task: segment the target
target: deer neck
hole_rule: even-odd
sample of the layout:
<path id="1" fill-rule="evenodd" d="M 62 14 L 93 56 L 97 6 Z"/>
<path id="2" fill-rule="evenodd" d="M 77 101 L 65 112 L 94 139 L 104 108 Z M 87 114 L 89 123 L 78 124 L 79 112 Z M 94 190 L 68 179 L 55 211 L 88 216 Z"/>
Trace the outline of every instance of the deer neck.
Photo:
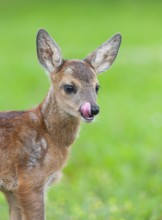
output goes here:
<path id="1" fill-rule="evenodd" d="M 57 101 L 55 97 L 54 88 L 51 86 L 47 96 L 44 101 L 41 105 L 41 111 L 44 122 L 48 132 L 50 136 L 53 140 L 55 144 L 56 145 L 62 147 L 67 147 L 71 145 L 75 139 L 77 135 L 79 127 L 80 121 L 79 119 L 66 113 L 64 110 L 59 107 Z"/>

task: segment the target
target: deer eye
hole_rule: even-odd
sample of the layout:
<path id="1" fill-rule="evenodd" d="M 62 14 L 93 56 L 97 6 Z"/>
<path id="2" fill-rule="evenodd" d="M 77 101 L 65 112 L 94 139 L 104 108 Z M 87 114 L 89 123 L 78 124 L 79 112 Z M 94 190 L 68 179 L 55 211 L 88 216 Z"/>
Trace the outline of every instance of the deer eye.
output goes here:
<path id="1" fill-rule="evenodd" d="M 76 93 L 76 89 L 75 86 L 66 84 L 66 85 L 63 86 L 65 93 L 69 94 Z"/>
<path id="2" fill-rule="evenodd" d="M 98 86 L 97 84 L 95 90 L 96 92 L 97 94 L 100 88 L 99 84 Z"/>

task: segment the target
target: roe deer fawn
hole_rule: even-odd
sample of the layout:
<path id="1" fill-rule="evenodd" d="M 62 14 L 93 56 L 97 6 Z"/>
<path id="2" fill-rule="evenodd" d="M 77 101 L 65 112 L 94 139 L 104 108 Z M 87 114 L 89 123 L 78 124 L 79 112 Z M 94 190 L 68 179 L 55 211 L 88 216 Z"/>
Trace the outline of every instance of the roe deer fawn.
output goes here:
<path id="1" fill-rule="evenodd" d="M 39 61 L 48 73 L 51 80 L 51 86 L 47 96 L 42 103 L 35 108 L 27 111 L 12 111 L 0 113 L 0 189 L 4 194 L 9 204 L 10 220 L 45 220 L 45 208 L 44 195 L 47 187 L 52 183 L 59 178 L 61 170 L 65 164 L 70 149 L 70 145 L 74 142 L 77 134 L 81 119 L 87 122 L 93 121 L 95 115 L 99 114 L 99 108 L 96 102 L 97 93 L 99 89 L 99 84 L 97 80 L 97 75 L 109 68 L 115 59 L 121 42 L 121 35 L 117 34 L 103 44 L 95 51 L 90 54 L 83 60 L 66 60 L 62 59 L 60 48 L 45 30 L 39 29 L 37 36 L 37 53 Z"/>

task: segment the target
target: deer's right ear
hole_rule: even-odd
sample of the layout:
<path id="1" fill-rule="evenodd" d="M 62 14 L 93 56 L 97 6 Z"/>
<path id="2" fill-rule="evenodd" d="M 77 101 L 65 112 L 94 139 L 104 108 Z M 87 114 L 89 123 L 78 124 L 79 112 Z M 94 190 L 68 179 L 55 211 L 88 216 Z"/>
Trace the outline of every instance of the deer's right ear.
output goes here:
<path id="1" fill-rule="evenodd" d="M 37 54 L 39 61 L 41 64 L 45 69 L 47 71 L 50 73 L 57 72 L 58 69 L 62 63 L 63 60 L 62 59 L 60 47 L 57 44 L 50 36 L 45 30 L 41 29 L 40 29 L 37 34 L 36 45 L 37 43 Z"/>

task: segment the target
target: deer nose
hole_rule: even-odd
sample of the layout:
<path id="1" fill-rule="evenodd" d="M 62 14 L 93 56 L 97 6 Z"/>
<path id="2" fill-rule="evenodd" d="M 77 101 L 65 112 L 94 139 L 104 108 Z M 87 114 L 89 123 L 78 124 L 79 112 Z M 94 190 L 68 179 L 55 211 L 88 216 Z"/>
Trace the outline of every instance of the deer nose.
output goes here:
<path id="1" fill-rule="evenodd" d="M 100 107 L 96 105 L 92 105 L 91 108 L 91 115 L 94 116 L 98 114 L 100 110 L 99 108 Z"/>

